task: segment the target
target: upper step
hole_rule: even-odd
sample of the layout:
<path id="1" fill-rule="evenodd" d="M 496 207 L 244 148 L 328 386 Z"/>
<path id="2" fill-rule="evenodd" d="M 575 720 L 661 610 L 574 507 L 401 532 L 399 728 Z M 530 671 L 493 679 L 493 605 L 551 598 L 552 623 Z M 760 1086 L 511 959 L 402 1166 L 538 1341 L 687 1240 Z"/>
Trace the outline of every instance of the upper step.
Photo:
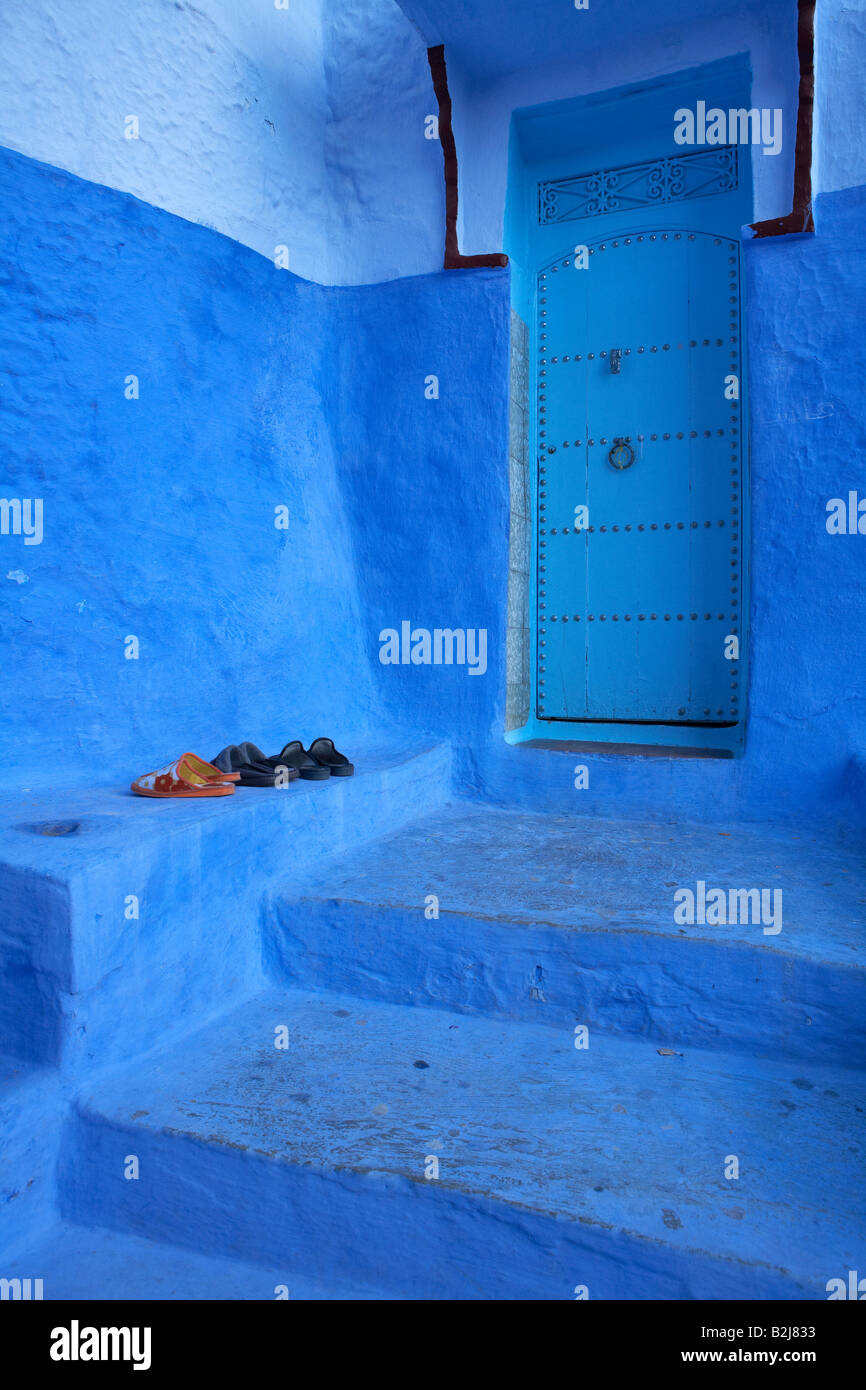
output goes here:
<path id="1" fill-rule="evenodd" d="M 783 830 L 733 825 L 716 828 L 522 814 L 463 803 L 443 809 L 368 848 L 344 856 L 301 881 L 285 882 L 271 894 L 265 921 L 266 953 L 273 975 L 295 984 L 565 1027 L 581 1022 L 609 1032 L 640 1035 L 675 1045 L 703 1046 L 857 1065 L 866 1045 L 866 900 L 862 856 L 836 842 Z M 678 889 L 694 895 L 696 918 L 712 890 L 724 890 L 726 908 L 745 909 L 737 890 L 764 890 L 765 918 L 722 924 L 677 919 Z"/>
<path id="2" fill-rule="evenodd" d="M 257 922 L 262 895 L 277 877 L 380 836 L 441 804 L 448 791 L 451 754 L 447 745 L 352 748 L 357 775 L 323 782 L 296 781 L 283 788 L 238 788 L 231 797 L 174 801 L 143 798 L 115 786 L 0 796 L 0 1051 L 34 1064 L 97 1064 L 132 1055 L 223 1009 L 261 983 L 261 954 Z"/>
<path id="3" fill-rule="evenodd" d="M 826 1298 L 826 1281 L 863 1266 L 862 1203 L 858 1195 L 866 1078 L 810 1065 L 804 1068 L 697 1050 L 663 1056 L 654 1045 L 590 1033 L 587 1047 L 578 1049 L 570 1032 L 275 988 L 147 1063 L 95 1084 L 83 1096 L 59 1169 L 63 1215 L 285 1270 L 307 1279 L 358 1283 L 412 1298 L 571 1298 L 584 1285 L 592 1298 Z"/>

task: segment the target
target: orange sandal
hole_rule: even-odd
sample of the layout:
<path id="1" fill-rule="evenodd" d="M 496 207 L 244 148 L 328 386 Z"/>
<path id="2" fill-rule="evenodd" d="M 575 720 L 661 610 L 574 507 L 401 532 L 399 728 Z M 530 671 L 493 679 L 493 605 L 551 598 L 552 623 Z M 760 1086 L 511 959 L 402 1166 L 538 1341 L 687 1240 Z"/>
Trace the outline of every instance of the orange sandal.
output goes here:
<path id="1" fill-rule="evenodd" d="M 234 786 L 229 784 L 238 780 L 239 774 L 227 774 L 192 753 L 186 753 L 171 764 L 160 770 L 144 775 L 131 783 L 131 790 L 139 795 L 166 798 L 182 798 L 224 796 L 234 794 Z"/>

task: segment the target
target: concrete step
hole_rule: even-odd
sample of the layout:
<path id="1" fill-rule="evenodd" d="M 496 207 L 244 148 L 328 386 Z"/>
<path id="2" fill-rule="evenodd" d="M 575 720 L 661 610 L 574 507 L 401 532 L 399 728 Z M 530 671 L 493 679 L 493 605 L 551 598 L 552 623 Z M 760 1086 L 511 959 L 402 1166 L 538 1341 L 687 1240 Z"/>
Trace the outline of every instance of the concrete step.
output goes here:
<path id="1" fill-rule="evenodd" d="M 28 1241 L 56 1220 L 54 1177 L 63 1118 L 68 1111 L 71 1098 L 59 1073 L 53 1068 L 31 1068 L 14 1059 L 0 1057 L 0 1278 L 5 1274 L 5 1256 L 25 1237 Z"/>
<path id="2" fill-rule="evenodd" d="M 866 1076 L 811 1064 L 801 1067 L 696 1049 L 670 1056 L 648 1043 L 590 1032 L 587 1048 L 576 1048 L 571 1030 L 490 1020 L 274 987 L 155 1058 L 100 1080 L 81 1095 L 64 1139 L 58 1175 L 62 1215 L 82 1225 L 102 1226 L 325 1283 L 372 1287 L 409 1299 L 572 1299 L 584 1287 L 593 1299 L 825 1298 L 827 1281 L 863 1266 L 862 1126 Z"/>
<path id="3" fill-rule="evenodd" d="M 76 1301 L 103 1300 L 219 1300 L 362 1301 L 381 1297 L 373 1291 L 351 1286 L 338 1287 L 275 1267 L 269 1269 L 227 1258 L 209 1256 L 117 1231 L 88 1229 L 71 1223 L 57 1222 L 39 1239 L 21 1248 L 13 1258 L 4 1261 L 1 1277 L 21 1281 L 20 1290 L 13 1283 L 10 1296 Z"/>
<path id="4" fill-rule="evenodd" d="M 63 1063 L 72 1071 L 104 1065 L 154 1046 L 249 994 L 261 981 L 261 949 L 257 923 L 262 896 L 274 878 L 374 839 L 438 806 L 448 794 L 451 752 L 446 745 L 354 748 L 355 777 L 314 783 L 297 781 L 282 789 L 240 788 L 227 798 L 173 802 L 139 797 L 115 787 L 0 796 L 0 1051 L 34 1065 Z"/>
<path id="5" fill-rule="evenodd" d="M 299 987 L 340 991 L 383 1001 L 434 1006 L 472 1014 L 547 1024 L 561 1030 L 580 1022 L 612 1034 L 641 1036 L 661 1043 L 858 1066 L 866 1051 L 866 897 L 862 853 L 825 839 L 771 828 L 665 825 L 518 813 L 459 802 L 313 873 L 274 888 L 264 911 L 265 954 L 271 977 Z M 698 883 L 724 890 L 729 908 L 731 890 L 765 888 L 782 911 L 777 923 L 684 924 L 675 917 L 676 889 L 687 888 L 698 898 Z"/>

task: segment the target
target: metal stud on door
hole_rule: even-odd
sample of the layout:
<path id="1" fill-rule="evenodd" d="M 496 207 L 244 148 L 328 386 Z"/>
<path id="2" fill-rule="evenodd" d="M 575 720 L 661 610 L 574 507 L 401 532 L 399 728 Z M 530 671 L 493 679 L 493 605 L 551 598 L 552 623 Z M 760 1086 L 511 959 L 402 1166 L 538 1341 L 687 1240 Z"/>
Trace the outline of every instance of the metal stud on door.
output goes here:
<path id="1" fill-rule="evenodd" d="M 611 722 L 730 724 L 739 718 L 738 663 L 726 658 L 726 637 L 739 633 L 741 594 L 741 448 L 739 403 L 727 383 L 740 376 L 738 243 L 696 231 L 656 229 L 625 234 L 591 244 L 589 269 L 580 270 L 566 255 L 538 273 L 537 376 L 538 495 L 537 500 L 538 713 L 541 718 Z"/>

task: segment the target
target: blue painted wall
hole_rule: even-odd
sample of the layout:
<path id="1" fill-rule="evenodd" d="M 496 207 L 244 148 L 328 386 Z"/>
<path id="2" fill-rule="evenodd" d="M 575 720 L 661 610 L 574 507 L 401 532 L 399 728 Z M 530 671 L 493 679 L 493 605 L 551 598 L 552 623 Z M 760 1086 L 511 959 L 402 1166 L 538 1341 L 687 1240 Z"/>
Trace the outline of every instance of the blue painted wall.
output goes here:
<path id="1" fill-rule="evenodd" d="M 366 283 L 436 271 L 442 267 L 445 208 L 442 154 L 436 128 L 427 120 L 438 112 L 424 42 L 393 0 L 340 0 L 340 4 L 323 3 L 324 70 L 327 100 L 324 146 L 328 208 L 327 234 L 299 209 L 327 260 L 327 275 L 314 272 L 315 278 L 338 284 Z"/>
<path id="2" fill-rule="evenodd" d="M 94 0 L 72 7 L 59 0 L 35 0 L 0 8 L 0 144 L 223 232 L 269 258 L 277 245 L 287 246 L 294 273 L 324 283 L 360 283 L 437 270 L 442 264 L 444 201 L 439 140 L 425 138 L 425 118 L 437 109 L 422 38 L 393 0 L 290 0 L 279 8 L 272 0 L 194 0 L 137 0 L 132 6 Z M 127 138 L 126 119 L 132 114 L 139 122 L 137 138 Z"/>
<path id="3" fill-rule="evenodd" d="M 866 314 L 866 278 L 864 274 L 866 185 L 818 196 L 815 213 L 818 230 L 814 238 L 746 243 L 750 332 L 753 519 L 752 588 L 752 721 L 750 759 L 771 784 L 779 776 L 781 805 L 798 803 L 819 813 L 826 804 L 862 825 L 866 814 L 866 792 L 860 760 L 866 743 L 866 697 L 862 677 L 866 614 L 866 536 L 827 534 L 827 502 L 857 488 L 866 493 L 863 470 L 856 463 L 866 445 L 862 390 L 866 366 L 866 347 L 860 326 Z"/>
<path id="4" fill-rule="evenodd" d="M 192 748 L 209 758 L 226 743 L 246 736 L 275 749 L 286 738 L 330 728 L 349 731 L 369 724 L 372 687 L 324 398 L 330 389 L 333 328 L 326 290 L 300 280 L 237 243 L 117 193 L 7 153 L 0 164 L 5 204 L 2 357 L 9 366 L 2 416 L 3 496 L 44 498 L 44 540 L 38 546 L 12 535 L 2 537 L 5 641 L 11 642 L 17 679 L 4 684 L 3 722 L 15 749 L 3 772 L 25 786 L 89 776 L 100 782 L 124 780 Z M 125 380 L 138 376 L 140 399 L 125 399 Z M 140 659 L 125 659 L 126 637 L 139 639 Z M 288 508 L 288 530 L 274 526 L 279 506 Z"/>
<path id="5" fill-rule="evenodd" d="M 815 15 L 815 118 L 813 160 L 813 186 L 817 192 L 836 191 L 866 183 L 866 104 L 863 100 L 862 72 L 866 50 L 866 0 L 818 0 Z"/>
<path id="6" fill-rule="evenodd" d="M 353 359 L 355 334 L 366 370 L 342 371 L 343 426 L 338 451 L 368 632 L 409 618 L 419 626 L 490 624 L 490 671 L 482 681 L 445 668 L 383 668 L 376 673 L 384 708 L 399 722 L 446 735 L 459 747 L 457 789 L 505 804 L 566 814 L 730 821 L 811 818 L 855 828 L 864 824 L 865 705 L 858 674 L 866 616 L 866 537 L 827 535 L 826 503 L 857 485 L 850 464 L 864 440 L 863 412 L 856 395 L 866 367 L 866 351 L 858 326 L 866 310 L 859 217 L 866 191 L 858 188 L 818 199 L 818 237 L 750 242 L 743 247 L 752 399 L 751 675 L 746 750 L 740 759 L 711 761 L 629 758 L 506 747 L 502 741 L 503 665 L 507 558 L 505 429 L 498 454 L 495 437 L 505 367 L 494 337 L 503 335 L 507 276 L 494 272 L 466 272 L 415 283 L 437 296 L 438 308 L 424 314 L 426 338 L 419 335 L 402 285 L 375 292 L 341 291 L 352 312 L 352 329 L 344 335 L 343 362 Z M 481 419 L 462 391 L 486 378 L 488 415 Z M 424 401 L 419 380 L 438 369 L 442 385 L 439 401 Z M 590 788 L 575 792 L 572 767 L 578 762 L 590 764 Z"/>
<path id="7" fill-rule="evenodd" d="M 506 407 L 507 274 L 427 277 L 355 291 L 309 285 L 234 242 L 122 195 L 6 152 L 0 164 L 6 219 L 3 244 L 2 357 L 9 367 L 2 409 L 3 497 L 44 500 L 42 544 L 13 534 L 1 536 L 4 640 L 11 651 L 16 679 L 4 683 L 1 719 L 12 750 L 1 771 L 6 785 L 124 782 L 191 747 L 208 758 L 227 742 L 249 737 L 274 751 L 288 738 L 330 731 L 347 741 L 382 732 L 383 718 L 457 730 L 463 710 L 487 708 L 502 652 L 492 640 L 487 677 L 470 679 L 464 670 L 382 668 L 378 632 L 399 622 L 494 629 L 501 588 L 494 555 L 505 534 L 506 478 L 496 472 Z M 425 400 L 425 377 L 440 376 L 440 400 Z M 139 400 L 125 398 L 129 375 L 138 377 Z M 139 659 L 126 658 L 127 637 L 139 639 Z M 279 507 L 287 508 L 288 530 L 274 526 Z"/>
<path id="8" fill-rule="evenodd" d="M 733 763 L 634 762 L 600 755 L 590 794 L 574 794 L 568 755 L 506 748 L 502 741 L 507 563 L 507 272 L 461 272 L 328 292 L 230 240 L 130 198 L 7 152 L 0 167 L 5 205 L 2 347 L 10 372 L 3 400 L 4 494 L 45 499 L 43 544 L 2 536 L 3 625 L 17 679 L 4 685 L 4 726 L 14 745 L 1 779 L 17 787 L 58 781 L 45 749 L 63 748 L 64 778 L 118 782 L 190 745 L 207 755 L 231 738 L 252 736 L 269 745 L 330 726 L 358 739 L 400 728 L 449 737 L 464 753 L 460 786 L 498 800 L 600 814 L 771 816 L 806 813 L 859 819 L 863 708 L 854 679 L 864 616 L 860 537 L 826 535 L 825 502 L 858 485 L 850 470 L 863 434 L 855 384 L 862 372 L 859 191 L 845 188 L 818 199 L 816 238 L 754 243 L 745 248 L 753 418 L 752 667 L 747 752 Z M 396 11 L 361 0 L 320 27 L 308 14 L 304 41 L 319 44 L 333 103 L 319 133 L 371 239 L 402 167 L 419 166 L 419 191 L 439 167 L 439 147 L 401 132 L 376 184 L 385 126 L 365 145 L 386 51 L 404 62 L 408 109 L 428 104 L 414 41 Z M 525 100 L 588 90 L 590 72 L 560 73 L 552 88 L 538 76 L 475 71 L 456 43 L 454 81 L 469 221 L 495 234 L 504 187 L 506 123 L 484 119 Z M 462 668 L 380 665 L 379 632 L 402 623 L 488 630 L 487 674 L 474 679 Z M 743 29 L 713 27 L 707 14 L 663 53 L 630 37 L 629 60 L 666 72 L 742 48 Z M 818 72 L 848 74 L 860 21 L 835 7 L 819 16 Z M 775 91 L 764 73 L 791 6 L 771 5 L 748 41 L 758 103 Z M 828 87 L 819 95 L 818 164 L 835 184 L 860 173 L 851 139 L 839 137 L 830 156 Z M 345 277 L 358 271 L 348 213 L 339 237 Z M 261 57 L 270 17 L 242 34 Z M 338 53 L 362 42 L 362 66 L 341 68 Z M 124 659 L 125 637 L 139 637 L 140 660 Z M 123 396 L 129 374 L 140 378 L 140 400 Z M 408 212 L 392 245 L 416 234 Z M 288 531 L 273 527 L 276 507 L 288 508 Z M 439 378 L 438 400 L 424 395 L 429 376 Z M 415 219 L 432 230 L 432 201 Z M 591 85 L 610 85 L 596 64 Z"/>
<path id="9" fill-rule="evenodd" d="M 507 395 L 508 389 L 509 274 L 506 269 L 455 272 L 359 290 L 339 290 L 340 348 L 335 364 L 334 395 L 341 494 L 349 516 L 359 594 L 385 729 L 395 723 L 459 741 L 500 740 L 504 723 L 504 640 L 508 545 Z M 487 634 L 486 672 L 472 676 L 466 666 L 381 664 L 379 633 L 399 628 L 405 620 L 415 629 L 484 629 Z"/>
<path id="10" fill-rule="evenodd" d="M 821 197 L 817 237 L 745 246 L 753 397 L 752 685 L 746 755 L 730 763 L 662 763 L 599 756 L 589 792 L 574 793 L 570 755 L 506 748 L 502 742 L 507 551 L 507 272 L 460 272 L 359 289 L 327 290 L 305 283 L 224 237 L 18 156 L 5 154 L 1 167 L 7 209 L 2 328 L 4 361 L 13 365 L 2 400 L 3 496 L 45 498 L 43 544 L 2 536 L 3 625 L 16 679 L 3 683 L 4 783 L 21 787 L 85 779 L 119 784 L 191 746 L 207 757 L 232 738 L 251 737 L 268 745 L 329 727 L 356 740 L 400 728 L 446 735 L 463 748 L 459 788 L 498 800 L 579 814 L 762 818 L 800 815 L 863 820 L 857 757 L 865 742 L 858 634 L 866 630 L 866 554 L 862 537 L 827 535 L 825 502 L 858 486 L 851 462 L 864 440 L 857 384 L 864 372 L 861 189 Z M 418 627 L 487 628 L 488 673 L 474 678 L 462 667 L 381 666 L 378 634 L 406 620 Z M 139 375 L 140 400 L 125 400 L 124 379 Z M 139 637 L 140 660 L 124 659 L 125 637 Z M 274 528 L 274 508 L 288 507 L 289 530 Z M 430 375 L 439 377 L 439 400 L 424 395 Z"/>
<path id="11" fill-rule="evenodd" d="M 322 0 L 294 0 L 283 10 L 269 0 L 262 4 L 228 4 L 223 0 L 138 0 L 132 5 L 117 5 L 111 0 L 89 0 L 73 8 L 58 0 L 35 0 L 27 5 L 5 5 L 0 12 L 0 46 L 5 58 L 0 84 L 0 144 L 97 182 L 131 193 L 153 205 L 213 228 L 269 256 L 276 244 L 289 244 L 293 268 L 299 275 L 326 280 L 330 192 L 321 134 L 329 113 L 324 67 L 325 36 Z M 138 138 L 127 138 L 126 117 L 138 118 Z"/>

